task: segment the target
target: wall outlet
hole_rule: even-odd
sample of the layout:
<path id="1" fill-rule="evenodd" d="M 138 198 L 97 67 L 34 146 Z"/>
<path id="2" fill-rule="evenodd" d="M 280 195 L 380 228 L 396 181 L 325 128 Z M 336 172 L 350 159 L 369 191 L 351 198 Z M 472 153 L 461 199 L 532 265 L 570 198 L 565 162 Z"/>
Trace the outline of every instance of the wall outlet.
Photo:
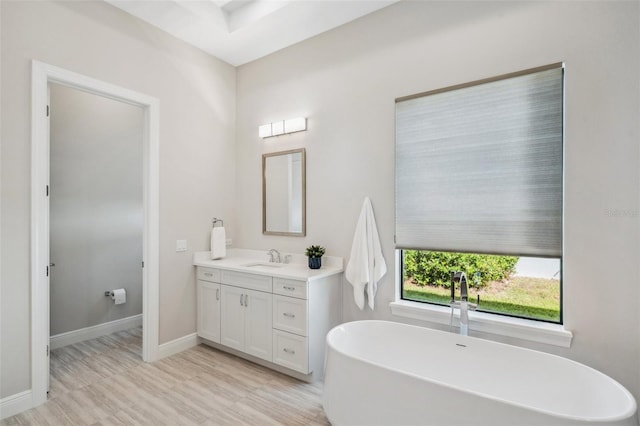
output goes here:
<path id="1" fill-rule="evenodd" d="M 182 252 L 187 251 L 187 240 L 177 240 L 176 243 L 176 252 Z"/>
<path id="2" fill-rule="evenodd" d="M 231 238 L 227 238 L 225 243 L 226 245 L 226 247 L 231 247 L 232 245 L 232 240 Z"/>

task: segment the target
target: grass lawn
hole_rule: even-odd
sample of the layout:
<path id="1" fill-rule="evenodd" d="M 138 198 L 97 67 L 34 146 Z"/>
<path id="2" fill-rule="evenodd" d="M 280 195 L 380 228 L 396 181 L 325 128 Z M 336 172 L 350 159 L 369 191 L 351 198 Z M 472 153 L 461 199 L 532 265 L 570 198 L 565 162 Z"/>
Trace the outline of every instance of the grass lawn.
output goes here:
<path id="1" fill-rule="evenodd" d="M 469 301 L 475 302 L 479 294 L 480 300 L 479 311 L 494 312 L 555 322 L 559 322 L 560 318 L 559 306 L 560 290 L 559 281 L 540 278 L 520 277 L 514 277 L 506 283 L 500 282 L 493 282 L 481 290 L 470 288 L 469 293 Z M 449 305 L 450 300 L 450 290 L 443 287 L 427 285 L 423 286 L 417 285 L 410 280 L 406 280 L 403 286 L 403 298 L 412 300 L 425 301 Z M 460 290 L 455 290 L 457 296 Z"/>

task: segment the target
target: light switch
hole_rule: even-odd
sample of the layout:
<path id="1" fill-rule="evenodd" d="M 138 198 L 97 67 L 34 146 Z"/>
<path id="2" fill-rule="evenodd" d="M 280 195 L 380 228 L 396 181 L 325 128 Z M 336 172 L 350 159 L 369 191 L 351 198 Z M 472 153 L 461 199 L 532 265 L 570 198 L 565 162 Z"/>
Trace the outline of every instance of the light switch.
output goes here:
<path id="1" fill-rule="evenodd" d="M 177 240 L 176 243 L 176 252 L 182 252 L 187 251 L 187 240 Z"/>

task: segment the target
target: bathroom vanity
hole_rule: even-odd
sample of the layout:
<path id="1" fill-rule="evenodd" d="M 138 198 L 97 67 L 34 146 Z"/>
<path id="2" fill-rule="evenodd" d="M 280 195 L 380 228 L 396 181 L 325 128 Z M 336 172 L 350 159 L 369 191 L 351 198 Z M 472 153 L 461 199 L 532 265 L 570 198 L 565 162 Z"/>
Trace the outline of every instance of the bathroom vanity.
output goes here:
<path id="1" fill-rule="evenodd" d="M 309 269 L 304 255 L 291 255 L 289 264 L 269 262 L 265 251 L 233 249 L 225 259 L 211 260 L 208 251 L 194 254 L 194 264 L 197 270 L 197 333 L 204 343 L 308 382 L 321 380 L 323 376 L 325 341 L 328 331 L 341 322 L 342 300 L 341 286 L 343 266 L 341 258 L 323 256 L 323 268 L 316 270 Z"/>

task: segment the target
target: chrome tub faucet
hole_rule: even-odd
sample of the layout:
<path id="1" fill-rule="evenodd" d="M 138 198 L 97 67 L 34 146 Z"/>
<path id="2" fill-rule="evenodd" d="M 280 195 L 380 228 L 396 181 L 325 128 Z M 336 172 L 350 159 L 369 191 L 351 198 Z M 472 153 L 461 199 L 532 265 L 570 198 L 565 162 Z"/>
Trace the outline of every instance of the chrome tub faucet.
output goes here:
<path id="1" fill-rule="evenodd" d="M 450 325 L 452 328 L 453 321 L 454 309 L 458 308 L 460 311 L 460 335 L 468 335 L 468 310 L 476 310 L 478 305 L 477 304 L 468 302 L 468 288 L 466 274 L 460 271 L 458 272 L 450 271 L 451 281 L 450 287 L 451 293 L 451 302 L 450 300 L 451 314 Z M 459 301 L 455 301 L 455 285 L 458 281 L 460 288 L 460 297 Z"/>

